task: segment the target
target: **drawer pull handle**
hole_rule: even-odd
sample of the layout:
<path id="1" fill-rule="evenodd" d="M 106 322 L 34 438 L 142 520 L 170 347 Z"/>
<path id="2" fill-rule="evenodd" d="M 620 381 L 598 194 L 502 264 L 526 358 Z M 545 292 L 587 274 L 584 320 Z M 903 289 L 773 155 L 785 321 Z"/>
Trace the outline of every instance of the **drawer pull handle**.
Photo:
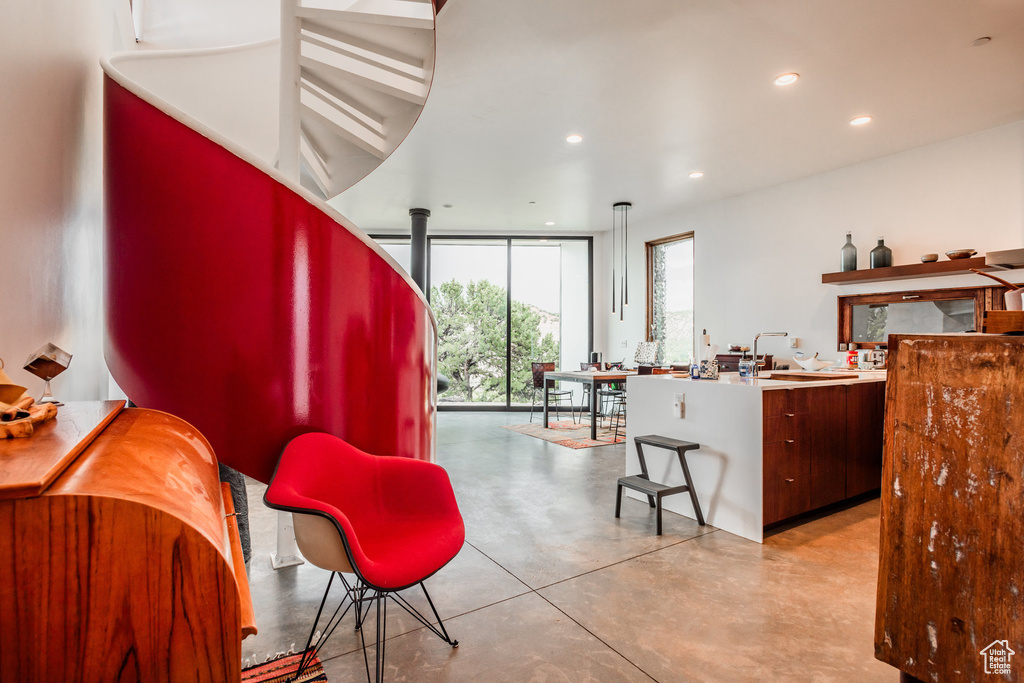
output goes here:
<path id="1" fill-rule="evenodd" d="M 794 439 L 790 439 L 785 441 L 787 443 L 794 443 L 795 441 Z"/>
<path id="2" fill-rule="evenodd" d="M 788 413 L 784 415 L 786 416 L 784 417 L 791 418 L 795 416 L 796 415 L 792 413 Z"/>
<path id="3" fill-rule="evenodd" d="M 786 481 L 786 482 L 791 483 L 795 482 L 795 479 L 791 478 L 787 478 Z"/>

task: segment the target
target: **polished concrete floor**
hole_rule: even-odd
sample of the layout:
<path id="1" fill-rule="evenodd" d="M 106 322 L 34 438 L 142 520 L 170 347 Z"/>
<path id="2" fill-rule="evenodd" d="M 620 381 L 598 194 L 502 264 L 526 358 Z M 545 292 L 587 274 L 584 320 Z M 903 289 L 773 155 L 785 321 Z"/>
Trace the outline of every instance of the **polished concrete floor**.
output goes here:
<path id="1" fill-rule="evenodd" d="M 466 524 L 467 542 L 459 556 L 426 583 L 448 629 L 461 646 L 453 650 L 398 609 L 389 608 L 386 680 L 425 683 L 437 681 L 505 682 L 722 681 L 898 681 L 898 672 L 874 659 L 872 642 L 879 525 L 877 499 L 777 532 L 760 545 L 666 512 L 663 537 L 654 536 L 654 514 L 646 504 L 625 498 L 621 519 L 614 519 L 615 479 L 624 472 L 625 445 L 573 450 L 501 429 L 499 425 L 527 421 L 524 413 L 440 413 L 438 420 L 438 462 L 449 471 Z M 243 642 L 243 658 L 259 658 L 303 646 L 329 573 L 308 565 L 273 571 L 269 558 L 275 539 L 275 514 L 262 506 L 262 486 L 250 481 L 250 508 L 253 543 L 250 577 L 259 633 Z M 362 652 L 350 617 L 327 643 L 321 655 L 331 683 L 366 680 Z"/>

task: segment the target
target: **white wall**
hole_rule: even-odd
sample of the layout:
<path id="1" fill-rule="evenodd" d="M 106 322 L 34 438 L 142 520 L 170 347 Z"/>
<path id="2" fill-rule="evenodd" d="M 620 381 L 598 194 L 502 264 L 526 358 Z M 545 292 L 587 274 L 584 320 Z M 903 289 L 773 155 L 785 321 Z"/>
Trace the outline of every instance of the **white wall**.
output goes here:
<path id="1" fill-rule="evenodd" d="M 0 199 L 0 353 L 12 378 L 39 396 L 43 382 L 21 369 L 29 354 L 49 340 L 75 355 L 69 370 L 53 383 L 54 392 L 62 399 L 104 398 L 108 391 L 108 376 L 102 357 L 102 285 L 101 82 L 99 56 L 116 48 L 112 0 L 43 0 L 39 2 L 5 2 L 0 31 Z"/>
<path id="2" fill-rule="evenodd" d="M 643 335 L 645 310 L 639 295 L 644 292 L 644 241 L 692 230 L 695 234 L 695 329 L 707 328 L 712 340 L 724 349 L 730 343 L 749 343 L 759 331 L 786 331 L 800 339 L 801 350 L 836 359 L 836 297 L 842 294 L 991 284 L 987 279 L 976 275 L 908 280 L 853 286 L 821 285 L 821 273 L 839 271 L 839 255 L 847 230 L 853 233 L 860 269 L 868 266 L 868 254 L 881 234 L 893 252 L 893 264 L 915 263 L 923 253 L 971 247 L 981 252 L 1024 247 L 1024 120 L 1012 124 L 700 206 L 685 208 L 666 216 L 645 216 L 641 205 L 630 213 L 630 292 L 638 292 L 638 300 L 627 308 L 624 323 L 599 307 L 598 322 L 604 317 L 607 349 L 619 349 L 623 340 L 631 351 Z M 784 339 L 762 339 L 760 349 L 778 355 L 793 355 Z M 612 256 L 606 247 L 596 277 L 599 288 L 606 289 Z M 1007 277 L 1024 283 L 1024 273 Z"/>

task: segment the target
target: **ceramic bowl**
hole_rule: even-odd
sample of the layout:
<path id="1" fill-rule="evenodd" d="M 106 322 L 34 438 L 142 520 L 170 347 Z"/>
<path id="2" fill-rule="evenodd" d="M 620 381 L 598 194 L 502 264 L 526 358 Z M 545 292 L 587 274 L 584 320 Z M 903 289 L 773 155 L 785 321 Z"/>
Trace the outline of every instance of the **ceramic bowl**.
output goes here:
<path id="1" fill-rule="evenodd" d="M 815 357 L 810 358 L 795 358 L 793 359 L 795 363 L 805 370 L 810 371 L 818 371 L 832 365 L 833 361 L 826 361 L 820 360 Z"/>
<path id="2" fill-rule="evenodd" d="M 920 257 L 921 262 L 925 263 L 936 262 L 938 259 L 938 254 L 934 253 L 924 254 Z"/>
<path id="3" fill-rule="evenodd" d="M 946 252 L 947 257 L 952 260 L 956 260 L 969 258 L 977 253 L 976 250 L 970 249 L 960 249 Z"/>

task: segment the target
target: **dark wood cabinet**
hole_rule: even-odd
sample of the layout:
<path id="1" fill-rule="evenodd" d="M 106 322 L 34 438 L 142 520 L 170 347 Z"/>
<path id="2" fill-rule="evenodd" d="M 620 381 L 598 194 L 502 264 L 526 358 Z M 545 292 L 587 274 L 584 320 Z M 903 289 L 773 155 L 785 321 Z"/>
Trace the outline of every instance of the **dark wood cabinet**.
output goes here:
<path id="1" fill-rule="evenodd" d="M 848 416 L 846 426 L 847 453 L 846 496 L 850 497 L 862 494 L 880 487 L 882 466 L 883 417 L 885 383 L 848 385 Z"/>
<path id="2" fill-rule="evenodd" d="M 848 392 L 849 386 L 831 386 L 807 390 L 814 392 L 812 402 L 813 417 L 809 420 L 808 431 L 810 439 L 811 489 L 808 509 L 814 509 L 840 501 L 850 496 L 847 487 L 848 457 L 848 430 L 851 423 L 849 408 L 851 402 Z"/>
<path id="3" fill-rule="evenodd" d="M 763 524 L 768 525 L 879 488 L 881 479 L 881 448 L 884 400 L 884 381 L 860 384 L 769 390 L 763 392 Z"/>

